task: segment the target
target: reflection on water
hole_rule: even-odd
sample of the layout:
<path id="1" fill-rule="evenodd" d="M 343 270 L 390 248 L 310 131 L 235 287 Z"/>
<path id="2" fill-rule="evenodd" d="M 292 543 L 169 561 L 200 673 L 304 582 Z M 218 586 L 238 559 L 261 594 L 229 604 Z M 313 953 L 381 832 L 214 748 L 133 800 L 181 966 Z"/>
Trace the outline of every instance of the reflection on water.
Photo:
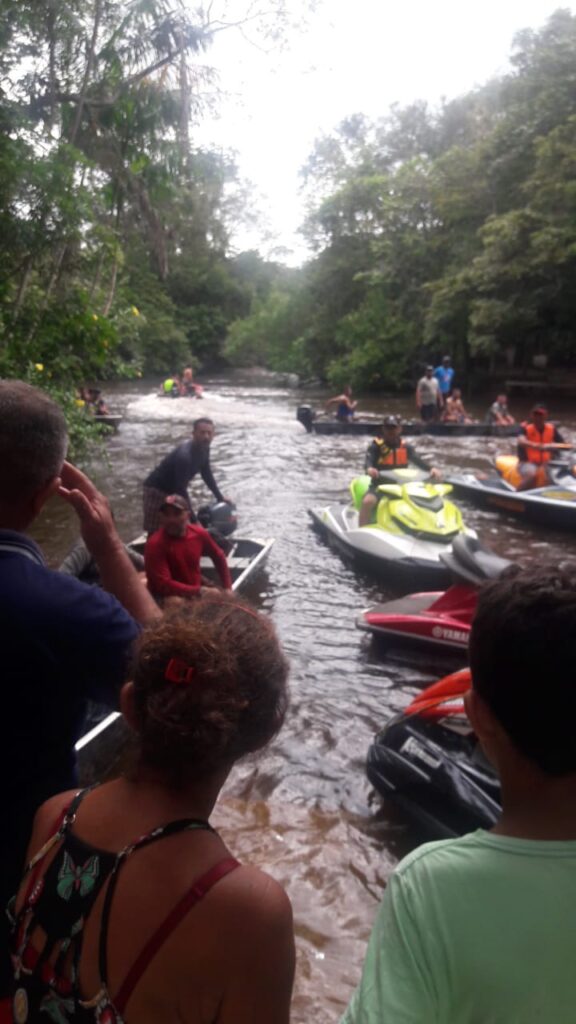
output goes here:
<path id="1" fill-rule="evenodd" d="M 213 819 L 240 859 L 265 867 L 287 887 L 294 906 L 298 948 L 298 966 L 293 1017 L 294 1024 L 334 1024 L 359 976 L 366 940 L 386 877 L 413 842 L 400 815 L 373 795 L 364 774 L 365 754 L 375 731 L 390 714 L 405 705 L 412 692 L 456 665 L 407 651 L 391 653 L 373 644 L 353 626 L 358 611 L 387 593 L 370 579 L 356 575 L 310 530 L 307 509 L 347 497 L 347 483 L 362 467 L 367 438 L 308 436 L 294 418 L 298 394 L 270 388 L 241 387 L 215 381 L 201 400 L 159 398 L 142 385 L 119 388 L 109 402 L 126 413 L 119 433 L 108 442 L 105 455 L 89 467 L 95 481 L 111 497 L 121 535 L 127 540 L 141 531 L 140 486 L 148 472 L 170 448 L 189 435 L 192 420 L 199 415 L 213 416 L 217 430 L 212 450 L 213 469 L 222 491 L 237 501 L 241 533 L 277 538 L 267 568 L 255 582 L 250 596 L 273 616 L 292 662 L 292 702 L 287 724 L 273 747 L 256 761 L 245 762 L 233 772 Z M 557 558 L 576 549 L 572 536 L 537 533 L 495 514 L 465 508 L 467 521 L 499 554 L 518 560 Z M 418 450 L 441 467 L 485 467 L 506 442 L 489 439 L 419 438 Z M 76 529 L 73 514 L 54 501 L 34 531 L 52 564 L 57 564 L 73 541 Z M 413 410 L 400 399 L 386 403 L 385 409 L 410 416 Z M 192 488 L 200 501 L 206 497 L 201 481 Z"/>

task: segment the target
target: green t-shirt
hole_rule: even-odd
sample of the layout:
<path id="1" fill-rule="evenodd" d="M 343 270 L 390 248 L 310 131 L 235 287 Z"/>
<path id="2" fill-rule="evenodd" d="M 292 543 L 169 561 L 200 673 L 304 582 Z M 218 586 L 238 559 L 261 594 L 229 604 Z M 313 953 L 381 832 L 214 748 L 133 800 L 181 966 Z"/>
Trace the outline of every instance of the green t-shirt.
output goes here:
<path id="1" fill-rule="evenodd" d="M 340 1024 L 576 1024 L 576 841 L 558 842 L 534 841 L 498 836 L 481 830 L 461 838 L 425 844 L 402 861 L 389 881 L 370 939 L 362 979 Z"/>

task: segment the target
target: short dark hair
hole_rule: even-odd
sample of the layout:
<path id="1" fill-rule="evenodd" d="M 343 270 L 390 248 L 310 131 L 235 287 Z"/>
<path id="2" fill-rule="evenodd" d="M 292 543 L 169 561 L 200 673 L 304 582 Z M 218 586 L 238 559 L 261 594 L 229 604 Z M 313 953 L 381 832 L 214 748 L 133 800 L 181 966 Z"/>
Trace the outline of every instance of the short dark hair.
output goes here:
<path id="1" fill-rule="evenodd" d="M 519 751 L 548 775 L 561 776 L 576 771 L 576 744 L 574 740 L 576 713 L 576 565 L 559 567 L 509 568 L 498 580 L 487 583 L 481 590 L 471 632 L 469 650 L 473 687 L 488 705 Z"/>
<path id="2" fill-rule="evenodd" d="M 194 420 L 192 424 L 193 432 L 196 428 L 196 427 L 204 423 L 214 426 L 214 421 L 210 417 L 206 416 L 202 416 Z"/>
<path id="3" fill-rule="evenodd" d="M 280 729 L 286 712 L 288 664 L 270 621 L 247 604 L 230 595 L 217 591 L 193 601 L 144 631 L 136 651 L 133 678 L 138 730 L 139 763 L 144 768 L 153 768 L 170 785 L 177 787 L 188 781 L 204 777 L 265 746 Z M 191 669 L 188 683 L 171 682 L 168 665 Z"/>
<path id="4" fill-rule="evenodd" d="M 24 382 L 16 380 L 0 380 L 0 501 L 11 504 L 34 497 L 48 482 L 59 474 L 66 454 L 68 437 L 65 417 L 59 406 L 44 392 Z"/>

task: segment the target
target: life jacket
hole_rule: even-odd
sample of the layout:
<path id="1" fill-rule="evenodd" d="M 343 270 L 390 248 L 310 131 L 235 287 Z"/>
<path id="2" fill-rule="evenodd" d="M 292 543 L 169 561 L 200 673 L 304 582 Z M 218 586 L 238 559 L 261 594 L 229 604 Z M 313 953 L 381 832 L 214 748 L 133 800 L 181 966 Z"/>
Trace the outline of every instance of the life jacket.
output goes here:
<path id="1" fill-rule="evenodd" d="M 169 378 L 164 381 L 163 385 L 163 389 L 165 393 L 171 393 L 175 383 L 172 378 Z"/>
<path id="2" fill-rule="evenodd" d="M 403 442 L 397 447 L 388 447 L 382 438 L 373 439 L 380 449 L 377 464 L 378 467 L 390 467 L 403 468 L 408 467 L 409 463 L 408 454 L 406 447 Z"/>
<path id="3" fill-rule="evenodd" d="M 522 430 L 524 435 L 528 440 L 538 444 L 549 444 L 553 442 L 554 438 L 554 424 L 546 422 L 541 433 L 537 428 L 535 424 L 531 422 L 527 422 L 522 425 Z M 547 463 L 551 458 L 553 454 L 549 451 L 541 451 L 534 448 L 526 447 L 526 460 L 531 463 L 540 464 Z"/>

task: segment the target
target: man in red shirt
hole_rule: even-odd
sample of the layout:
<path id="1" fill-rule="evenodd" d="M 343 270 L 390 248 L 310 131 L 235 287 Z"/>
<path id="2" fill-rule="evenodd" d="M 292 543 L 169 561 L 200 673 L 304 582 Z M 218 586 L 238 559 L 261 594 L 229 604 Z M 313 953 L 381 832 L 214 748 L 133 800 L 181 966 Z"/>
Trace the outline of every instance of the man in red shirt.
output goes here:
<path id="1" fill-rule="evenodd" d="M 208 555 L 212 560 L 219 576 L 223 588 L 229 590 L 232 584 L 226 557 L 209 533 L 201 525 L 189 523 L 189 509 L 186 500 L 177 494 L 167 496 L 160 510 L 160 528 L 149 537 L 145 550 L 145 566 L 149 588 L 153 596 L 163 598 L 176 596 L 187 598 L 199 596 L 202 584 L 200 561 L 202 555 Z"/>

